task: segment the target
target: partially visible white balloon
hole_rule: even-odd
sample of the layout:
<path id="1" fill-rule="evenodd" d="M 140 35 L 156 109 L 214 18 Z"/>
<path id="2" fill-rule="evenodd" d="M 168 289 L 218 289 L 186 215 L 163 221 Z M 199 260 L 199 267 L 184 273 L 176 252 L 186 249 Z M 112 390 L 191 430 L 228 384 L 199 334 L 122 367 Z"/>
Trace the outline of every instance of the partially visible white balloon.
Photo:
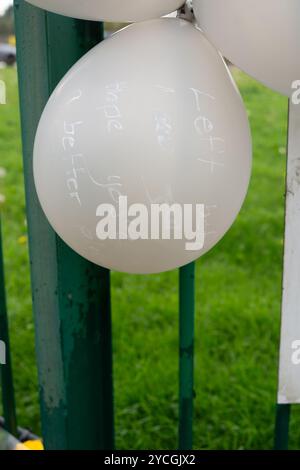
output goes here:
<path id="1" fill-rule="evenodd" d="M 235 220 L 246 194 L 251 170 L 251 141 L 247 117 L 240 95 L 220 55 L 199 30 L 185 20 L 165 18 L 134 24 L 125 28 L 91 50 L 69 71 L 52 95 L 43 113 L 36 136 L 34 151 L 34 173 L 37 192 L 42 206 L 50 222 L 62 239 L 81 255 L 97 264 L 116 270 L 134 273 L 151 273 L 169 270 L 191 262 L 206 252 L 220 240 Z M 184 212 L 184 204 L 195 210 L 196 204 L 205 205 L 204 246 L 192 251 L 187 250 L 187 237 L 164 239 L 161 233 L 157 240 L 149 231 L 145 239 L 127 236 L 127 214 L 122 220 L 118 210 L 120 198 L 127 198 L 128 208 L 140 203 L 150 216 L 153 205 L 165 204 L 166 209 L 177 203 Z M 118 235 L 109 239 L 99 236 L 97 226 L 102 220 L 99 207 L 104 208 L 103 204 L 109 205 L 112 225 L 117 217 Z M 174 234 L 174 219 L 167 224 Z M 193 215 L 193 231 L 196 224 Z M 153 219 L 148 223 L 153 227 Z"/>
<path id="2" fill-rule="evenodd" d="M 29 3 L 52 12 L 76 18 L 91 20 L 97 20 L 123 22 L 132 22 L 145 20 L 149 19 L 158 18 L 175 10 L 182 6 L 186 0 L 27 0 Z"/>
<path id="3" fill-rule="evenodd" d="M 277 91 L 290 97 L 293 92 L 292 86 L 293 82 L 300 79 L 300 0 L 193 0 L 194 11 L 200 27 L 211 41 L 221 52 L 226 58 L 261 82 Z"/>

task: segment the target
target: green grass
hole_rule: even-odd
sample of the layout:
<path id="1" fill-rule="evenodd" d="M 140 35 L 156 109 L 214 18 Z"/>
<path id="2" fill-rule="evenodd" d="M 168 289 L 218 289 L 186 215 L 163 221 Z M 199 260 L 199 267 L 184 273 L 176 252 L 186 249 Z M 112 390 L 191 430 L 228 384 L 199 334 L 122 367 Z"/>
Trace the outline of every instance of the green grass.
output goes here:
<path id="1" fill-rule="evenodd" d="M 271 449 L 273 444 L 277 375 L 281 286 L 287 102 L 284 98 L 259 85 L 241 72 L 235 71 L 249 114 L 253 133 L 254 149 L 254 163 L 252 180 L 247 200 L 237 221 L 219 245 L 197 263 L 196 352 L 195 363 L 195 449 Z M 117 447 L 126 449 L 175 448 L 177 444 L 178 390 L 178 272 L 172 272 L 154 276 L 136 276 L 113 273 L 113 310 L 116 429 Z M 26 232 L 19 121 L 17 103 L 17 86 L 15 70 L 1 70 L 0 76 L 8 84 L 8 104 L 0 108 L 0 167 L 6 168 L 7 176 L 0 179 L 0 194 L 5 194 L 6 202 L 2 205 L 7 288 L 19 422 L 39 433 L 39 412 L 34 347 L 34 331 L 31 308 L 27 244 L 21 243 Z M 300 448 L 300 408 L 294 408 L 291 429 L 291 448 Z"/>

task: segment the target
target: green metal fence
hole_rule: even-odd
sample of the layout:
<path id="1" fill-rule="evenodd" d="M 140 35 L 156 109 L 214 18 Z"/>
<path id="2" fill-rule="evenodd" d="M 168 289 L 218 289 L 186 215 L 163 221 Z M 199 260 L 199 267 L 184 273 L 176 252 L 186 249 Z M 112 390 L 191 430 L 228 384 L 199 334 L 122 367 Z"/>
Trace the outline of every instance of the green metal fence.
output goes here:
<path id="1" fill-rule="evenodd" d="M 36 333 L 36 344 L 40 390 L 43 437 L 47 448 L 57 449 L 84 448 L 113 448 L 113 404 L 110 294 L 110 274 L 107 270 L 91 264 L 76 254 L 59 239 L 47 222 L 38 202 L 34 187 L 32 167 L 33 144 L 37 125 L 43 109 L 52 91 L 67 71 L 81 56 L 102 39 L 103 29 L 99 24 L 75 20 L 47 13 L 18 0 L 15 4 L 15 12 L 22 132 L 27 211 L 29 234 L 33 303 Z"/>
<path id="2" fill-rule="evenodd" d="M 32 166 L 33 144 L 38 121 L 51 92 L 70 67 L 87 51 L 103 38 L 103 25 L 98 23 L 71 19 L 45 12 L 29 5 L 23 0 L 15 0 L 15 12 L 20 100 L 27 212 L 29 232 L 33 304 L 35 322 L 37 359 L 39 375 L 42 428 L 43 439 L 47 449 L 112 449 L 114 445 L 113 382 L 112 359 L 112 335 L 110 289 L 110 272 L 106 269 L 93 265 L 76 254 L 60 240 L 48 223 L 40 207 L 34 187 Z M 192 449 L 193 402 L 195 267 L 193 263 L 179 270 L 179 288 L 180 341 L 179 350 L 179 431 L 178 448 L 184 450 Z M 7 344 L 7 364 L 1 370 L 3 400 L 6 428 L 14 434 L 17 428 L 9 347 L 8 324 L 5 297 L 3 263 L 0 237 L 0 339 Z M 287 448 L 289 415 L 290 407 L 279 406 L 277 412 L 276 437 L 275 448 Z"/>

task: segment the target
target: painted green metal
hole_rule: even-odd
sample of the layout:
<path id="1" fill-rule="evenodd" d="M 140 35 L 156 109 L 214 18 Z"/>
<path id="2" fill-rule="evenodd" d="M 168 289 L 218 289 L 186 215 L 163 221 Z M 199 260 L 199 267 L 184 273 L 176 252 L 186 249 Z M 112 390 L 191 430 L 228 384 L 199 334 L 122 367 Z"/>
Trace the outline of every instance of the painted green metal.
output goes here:
<path id="1" fill-rule="evenodd" d="M 182 450 L 191 450 L 193 443 L 193 407 L 194 391 L 193 387 L 194 383 L 194 333 L 195 311 L 195 262 L 185 266 L 180 269 L 180 359 L 179 396 L 179 448 Z"/>
<path id="2" fill-rule="evenodd" d="M 4 342 L 6 353 L 6 365 L 0 365 L 3 410 L 5 422 L 5 427 L 7 431 L 16 436 L 17 430 L 17 424 L 14 392 L 12 368 L 11 360 L 10 347 L 8 321 L 8 317 L 6 305 L 5 280 L 4 273 L 4 268 L 2 244 L 1 223 L 1 217 L 0 220 L 0 340 Z"/>
<path id="3" fill-rule="evenodd" d="M 82 21 L 47 13 L 30 5 L 23 0 L 15 0 L 15 14 L 24 165 L 30 249 L 33 302 L 36 331 L 36 344 L 39 374 L 43 436 L 47 449 L 111 449 L 114 445 L 113 412 L 112 355 L 110 288 L 110 274 L 108 270 L 95 266 L 77 255 L 63 243 L 50 227 L 40 207 L 34 187 L 32 165 L 33 142 L 39 118 L 50 94 L 58 82 L 75 61 L 103 38 L 103 30 L 99 23 Z"/>
<path id="4" fill-rule="evenodd" d="M 291 405 L 287 404 L 278 404 L 276 410 L 276 415 L 275 438 L 275 444 L 274 446 L 275 450 L 288 450 L 289 436 L 289 425 L 290 419 Z"/>

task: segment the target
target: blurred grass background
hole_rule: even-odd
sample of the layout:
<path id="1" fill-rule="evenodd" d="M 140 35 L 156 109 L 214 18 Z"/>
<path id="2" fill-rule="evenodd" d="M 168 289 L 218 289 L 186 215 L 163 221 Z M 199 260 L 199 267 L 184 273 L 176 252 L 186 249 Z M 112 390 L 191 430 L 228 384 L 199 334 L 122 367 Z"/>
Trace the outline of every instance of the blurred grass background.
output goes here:
<path id="1" fill-rule="evenodd" d="M 253 175 L 247 200 L 235 224 L 219 245 L 197 263 L 197 288 L 196 327 L 194 448 L 199 449 L 272 449 L 273 441 L 277 378 L 282 267 L 287 100 L 267 89 L 239 71 L 233 70 L 247 107 L 253 133 L 254 151 Z M 116 429 L 117 447 L 125 449 L 175 449 L 177 444 L 178 385 L 178 271 L 159 275 L 137 276 L 112 273 Z M 32 317 L 19 119 L 16 69 L 2 69 L 0 73 L 8 88 L 7 105 L 0 108 L 0 206 L 3 219 L 5 262 L 13 360 L 19 423 L 40 433 L 37 379 L 34 348 L 34 330 Z M 300 447 L 300 408 L 294 407 L 291 428 L 291 448 Z"/>

